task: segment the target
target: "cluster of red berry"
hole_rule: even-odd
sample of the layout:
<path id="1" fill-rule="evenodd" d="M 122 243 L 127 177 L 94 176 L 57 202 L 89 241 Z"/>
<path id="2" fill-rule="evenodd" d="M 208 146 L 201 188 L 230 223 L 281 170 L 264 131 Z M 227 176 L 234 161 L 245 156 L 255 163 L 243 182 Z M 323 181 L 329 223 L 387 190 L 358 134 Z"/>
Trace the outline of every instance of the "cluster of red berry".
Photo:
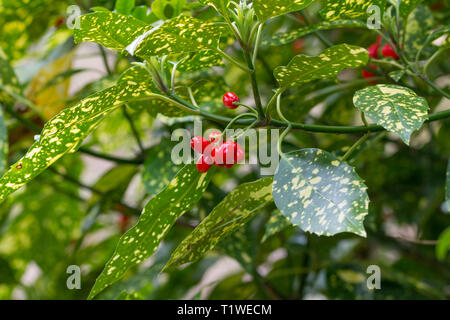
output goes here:
<path id="1" fill-rule="evenodd" d="M 201 137 L 195 137 L 191 139 L 191 146 L 193 150 L 201 155 L 197 162 L 197 168 L 199 172 L 207 172 L 213 164 L 219 167 L 231 168 L 237 163 L 243 160 L 245 156 L 243 149 L 240 145 L 233 141 L 227 141 L 223 144 L 221 139 L 222 133 L 214 130 L 208 137 L 208 140 Z M 235 109 L 239 106 L 236 103 L 241 101 L 236 94 L 229 92 L 223 96 L 223 102 L 226 107 L 230 109 Z"/>
<path id="2" fill-rule="evenodd" d="M 379 50 L 381 43 L 382 39 L 380 35 L 375 43 L 373 44 L 367 49 L 370 57 L 375 59 L 379 58 Z M 381 52 L 384 58 L 386 58 L 390 57 L 396 60 L 399 59 L 399 58 L 395 51 L 389 44 L 385 44 L 381 50 Z M 362 74 L 364 79 L 368 79 L 376 77 L 377 76 L 373 73 L 369 71 L 363 69 Z M 371 69 L 376 70 L 376 66 L 374 65 L 367 66 Z M 371 84 L 375 84 L 374 80 L 369 82 Z"/>

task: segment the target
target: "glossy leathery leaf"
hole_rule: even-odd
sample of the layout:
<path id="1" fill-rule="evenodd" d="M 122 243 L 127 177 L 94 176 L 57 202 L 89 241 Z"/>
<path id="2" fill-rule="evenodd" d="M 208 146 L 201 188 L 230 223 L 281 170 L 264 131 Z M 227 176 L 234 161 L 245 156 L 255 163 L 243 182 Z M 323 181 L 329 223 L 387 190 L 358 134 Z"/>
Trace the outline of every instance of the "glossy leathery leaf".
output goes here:
<path id="1" fill-rule="evenodd" d="M 253 0 L 253 7 L 257 16 L 259 21 L 263 22 L 271 18 L 285 14 L 290 12 L 299 11 L 305 8 L 311 4 L 314 0 L 274 0 L 270 1 L 264 0 Z"/>
<path id="2" fill-rule="evenodd" d="M 369 200 L 364 182 L 357 174 L 354 168 L 339 160 L 333 154 L 317 149 L 302 149 L 284 155 L 274 176 L 273 195 L 276 206 L 289 219 L 292 224 L 299 226 L 302 230 L 320 235 L 333 235 L 344 232 L 352 232 L 365 238 L 366 234 L 363 224 L 364 218 L 368 213 Z"/>
<path id="3" fill-rule="evenodd" d="M 336 77 L 342 70 L 349 68 L 355 68 L 367 64 L 369 56 L 367 49 L 356 46 L 341 44 L 329 48 L 325 50 L 320 54 L 316 56 L 297 55 L 291 60 L 287 66 L 282 66 L 278 67 L 274 70 L 274 74 L 281 87 L 286 87 L 311 81 L 317 79 L 323 79 Z"/>
<path id="4" fill-rule="evenodd" d="M 353 99 L 354 105 L 378 124 L 390 131 L 397 133 L 405 143 L 409 145 L 411 135 L 415 131 L 419 129 L 428 117 L 428 103 L 424 98 L 417 96 L 415 92 L 408 88 L 396 85 L 378 85 L 371 86 L 356 92 Z"/>
<path id="5" fill-rule="evenodd" d="M 309 26 L 296 29 L 288 32 L 282 33 L 277 33 L 273 35 L 270 39 L 263 40 L 260 45 L 262 47 L 278 46 L 287 44 L 292 42 L 299 38 L 300 38 L 315 32 L 315 31 L 335 29 L 336 28 L 351 28 L 355 27 L 362 28 L 366 28 L 367 24 L 359 20 L 354 19 L 352 20 L 344 20 L 326 21 L 322 22 Z"/>
<path id="6" fill-rule="evenodd" d="M 196 52 L 200 50 L 217 50 L 219 43 L 220 37 L 228 33 L 228 29 L 225 25 L 202 21 L 197 19 L 185 16 L 179 16 L 170 20 L 146 33 L 142 40 L 138 43 L 134 52 L 136 55 L 147 59 L 153 56 L 161 56 L 171 54 L 190 52 Z"/>
<path id="7" fill-rule="evenodd" d="M 179 217 L 194 206 L 202 196 L 206 189 L 212 176 L 213 169 L 207 173 L 199 173 L 193 163 L 185 166 L 162 192 L 150 200 L 146 205 L 137 224 L 121 237 L 114 253 L 97 279 L 94 286 L 91 291 L 89 297 L 91 299 L 104 289 L 121 278 L 128 269 L 140 263 L 153 254 L 165 236 Z"/>
<path id="8" fill-rule="evenodd" d="M 0 180 L 0 201 L 2 201 L 10 194 L 23 186 L 64 155 L 68 153 L 75 152 L 83 141 L 106 115 L 121 105 L 132 100 L 146 99 L 156 90 L 147 71 L 134 66 L 126 71 L 115 86 L 94 94 L 84 99 L 72 107 L 64 110 L 47 122 L 38 139 L 30 148 L 26 154 L 9 169 Z"/>
<path id="9" fill-rule="evenodd" d="M 359 18 L 363 19 L 368 16 L 367 9 L 374 5 L 379 7 L 383 11 L 386 4 L 386 0 L 324 0 L 324 7 L 321 12 L 321 15 L 327 20 L 348 19 L 352 19 Z"/>
<path id="10" fill-rule="evenodd" d="M 182 264 L 195 261 L 202 257 L 205 253 L 214 248 L 218 242 L 236 230 L 244 225 L 257 214 L 260 210 L 273 201 L 271 192 L 272 186 L 272 178 L 264 178 L 254 182 L 246 183 L 239 186 L 232 190 L 223 201 L 216 206 L 213 210 L 196 228 L 176 249 L 166 267 L 166 268 L 183 265 Z"/>

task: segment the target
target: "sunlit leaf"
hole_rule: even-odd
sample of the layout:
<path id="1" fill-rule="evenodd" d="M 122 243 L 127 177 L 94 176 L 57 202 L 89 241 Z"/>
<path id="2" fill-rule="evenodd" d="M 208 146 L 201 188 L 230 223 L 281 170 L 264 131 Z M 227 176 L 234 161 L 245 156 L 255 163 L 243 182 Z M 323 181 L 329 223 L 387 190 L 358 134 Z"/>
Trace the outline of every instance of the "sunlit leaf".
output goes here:
<path id="1" fill-rule="evenodd" d="M 193 262 L 197 260 L 210 250 L 214 248 L 219 241 L 247 223 L 260 210 L 272 201 L 272 196 L 271 191 L 272 187 L 272 178 L 264 178 L 254 182 L 243 184 L 232 190 L 227 196 L 200 224 L 178 247 L 173 254 L 166 268 L 171 267 L 178 266 L 188 262 Z"/>
<path id="2" fill-rule="evenodd" d="M 172 18 L 177 16 L 181 13 L 183 9 L 186 4 L 186 0 L 154 0 L 151 5 L 153 14 L 154 14 L 160 19 L 164 20 Z"/>
<path id="3" fill-rule="evenodd" d="M 204 174 L 198 172 L 194 164 L 185 166 L 162 192 L 150 200 L 145 207 L 137 224 L 122 236 L 112 257 L 106 265 L 104 270 L 97 279 L 95 284 L 90 293 L 89 298 L 93 298 L 100 292 L 108 286 L 120 279 L 129 268 L 143 261 L 154 253 L 160 243 L 176 221 L 183 213 L 191 209 L 198 201 L 206 190 L 212 175 L 212 171 Z"/>
<path id="4" fill-rule="evenodd" d="M 364 182 L 349 165 L 339 160 L 330 153 L 317 149 L 305 149 L 287 154 L 283 157 L 275 174 L 273 186 L 273 196 L 277 207 L 293 224 L 299 226 L 302 230 L 321 235 L 332 235 L 344 232 L 350 232 L 365 237 L 366 233 L 363 224 L 364 218 L 368 213 L 369 200 Z"/>
<path id="5" fill-rule="evenodd" d="M 25 156 L 14 164 L 0 180 L 0 201 L 2 201 L 10 194 L 24 185 L 64 155 L 76 151 L 82 142 L 98 124 L 104 116 L 127 101 L 146 99 L 156 90 L 147 71 L 135 66 L 124 73 L 116 86 L 92 95 L 70 108 L 64 110 L 47 122 L 39 138 L 30 148 Z"/>
<path id="6" fill-rule="evenodd" d="M 406 144 L 409 144 L 410 138 L 412 133 L 420 128 L 424 122 L 428 117 L 428 104 L 425 99 L 416 95 L 415 92 L 408 88 L 396 85 L 378 85 L 371 86 L 356 92 L 353 99 L 354 105 L 378 124 L 382 126 L 386 129 L 394 132 L 398 134 Z"/>
<path id="7" fill-rule="evenodd" d="M 324 2 L 324 7 L 321 12 L 321 14 L 326 20 L 347 19 L 364 18 L 368 16 L 367 9 L 374 5 L 379 7 L 382 12 L 386 4 L 386 0 L 326 0 Z"/>
<path id="8" fill-rule="evenodd" d="M 261 47 L 280 46 L 294 41 L 299 38 L 303 37 L 312 33 L 316 31 L 333 29 L 338 28 L 348 28 L 355 27 L 366 28 L 367 24 L 359 20 L 337 20 L 335 21 L 326 21 L 318 23 L 314 25 L 309 26 L 296 29 L 288 32 L 282 33 L 277 33 L 273 35 L 270 39 L 263 40 L 261 43 Z"/>
<path id="9" fill-rule="evenodd" d="M 270 1 L 262 0 L 253 0 L 253 7 L 257 16 L 259 20 L 263 22 L 271 18 L 291 12 L 295 11 L 299 11 L 305 8 L 311 4 L 314 0 L 274 0 Z"/>
<path id="10" fill-rule="evenodd" d="M 356 46 L 341 44 L 329 48 L 325 50 L 317 56 L 296 55 L 287 66 L 278 67 L 274 70 L 274 74 L 281 87 L 286 87 L 311 81 L 317 79 L 333 78 L 341 71 L 348 68 L 355 68 L 367 64 L 369 55 L 366 49 Z"/>
<path id="11" fill-rule="evenodd" d="M 121 14 L 128 15 L 131 13 L 135 5 L 135 0 L 116 0 L 115 6 L 115 10 L 119 13 Z"/>

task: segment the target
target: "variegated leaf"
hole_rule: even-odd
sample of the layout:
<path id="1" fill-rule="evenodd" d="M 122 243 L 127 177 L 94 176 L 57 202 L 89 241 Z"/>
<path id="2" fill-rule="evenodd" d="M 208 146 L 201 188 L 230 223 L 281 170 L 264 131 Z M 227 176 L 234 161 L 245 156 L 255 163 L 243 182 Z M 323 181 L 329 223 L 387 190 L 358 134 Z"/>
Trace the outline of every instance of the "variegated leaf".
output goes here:
<path id="1" fill-rule="evenodd" d="M 0 175 L 4 172 L 7 167 L 8 161 L 8 134 L 2 107 L 0 105 Z"/>
<path id="2" fill-rule="evenodd" d="M 274 70 L 274 74 L 281 87 L 285 88 L 292 85 L 304 83 L 317 79 L 334 78 L 338 73 L 347 68 L 355 68 L 367 64 L 369 56 L 368 51 L 361 47 L 344 44 L 340 44 L 327 49 L 317 56 L 296 55 L 287 66 L 278 67 Z"/>
<path id="3" fill-rule="evenodd" d="M 14 98 L 11 97 L 11 94 L 16 95 L 22 95 L 22 89 L 14 71 L 2 49 L 0 47 L 0 103 L 6 103 L 10 104 L 14 102 Z"/>
<path id="4" fill-rule="evenodd" d="M 416 58 L 417 53 L 422 47 L 427 40 L 428 36 L 432 31 L 434 27 L 434 19 L 433 14 L 430 9 L 424 6 L 418 6 L 410 15 L 405 30 L 404 49 L 403 51 L 408 59 L 412 60 Z M 429 51 L 425 51 L 422 53 L 428 53 L 429 57 L 431 53 Z"/>
<path id="5" fill-rule="evenodd" d="M 409 145 L 411 135 L 414 131 L 419 129 L 428 117 L 428 104 L 425 99 L 416 95 L 415 92 L 408 88 L 396 85 L 378 85 L 371 86 L 356 92 L 353 99 L 354 105 L 378 124 L 390 131 L 397 133 L 405 143 Z"/>
<path id="6" fill-rule="evenodd" d="M 191 164 L 184 167 L 163 191 L 148 202 L 143 211 L 137 224 L 121 237 L 114 253 L 95 283 L 89 295 L 90 300 L 107 287 L 120 279 L 128 269 L 140 263 L 153 254 L 165 236 L 179 217 L 194 206 L 202 196 L 208 185 L 212 175 L 213 169 L 207 173 L 199 173 L 194 164 Z"/>
<path id="7" fill-rule="evenodd" d="M 320 235 L 332 235 L 344 232 L 350 232 L 365 237 L 366 233 L 363 224 L 364 218 L 368 213 L 369 200 L 364 182 L 356 173 L 354 168 L 339 160 L 330 153 L 317 149 L 304 149 L 284 155 L 274 176 L 273 191 L 273 196 L 276 205 L 284 215 L 295 225 L 299 226 L 302 230 Z"/>
<path id="8" fill-rule="evenodd" d="M 269 1 L 265 0 L 253 0 L 253 7 L 257 16 L 259 21 L 263 22 L 271 18 L 285 14 L 290 12 L 302 10 L 311 4 L 314 0 L 273 0 Z"/>
<path id="9" fill-rule="evenodd" d="M 418 5 L 422 2 L 424 1 L 422 0 L 401 0 L 401 1 L 400 6 L 400 15 L 401 17 L 406 19 L 409 15 L 416 7 Z M 393 3 L 396 3 L 396 1 L 400 1 L 400 0 L 392 0 Z"/>
<path id="10" fill-rule="evenodd" d="M 265 242 L 267 239 L 276 234 L 284 230 L 292 225 L 288 218 L 283 215 L 280 211 L 276 210 L 272 214 L 268 222 L 266 223 L 265 228 L 265 232 L 263 237 L 260 242 Z"/>
<path id="11" fill-rule="evenodd" d="M 15 163 L 0 180 L 0 202 L 4 200 L 7 196 L 27 183 L 64 155 L 76 151 L 82 142 L 106 115 L 124 103 L 137 100 L 150 98 L 153 92 L 157 92 L 148 73 L 140 67 L 133 67 L 126 71 L 115 86 L 94 94 L 84 99 L 72 107 L 64 110 L 47 122 L 41 133 L 39 140 L 32 145 L 24 157 Z"/>
<path id="12" fill-rule="evenodd" d="M 226 10 L 229 6 L 230 2 L 230 0 L 199 0 L 199 2 L 205 5 L 209 5 L 213 7 L 215 10 L 223 15 L 226 14 Z"/>
<path id="13" fill-rule="evenodd" d="M 158 56 L 189 52 L 196 52 L 203 49 L 216 51 L 219 46 L 220 37 L 228 33 L 228 29 L 225 25 L 208 22 L 185 16 L 179 16 L 166 22 L 158 28 L 153 29 L 146 34 L 142 41 L 137 44 L 135 52 L 136 55 L 147 59 L 153 56 Z"/>
<path id="14" fill-rule="evenodd" d="M 105 12 L 101 11 L 84 15 L 80 17 L 80 28 L 74 30 L 75 43 L 84 42 L 95 42 L 113 50 L 121 51 L 131 44 L 133 40 L 147 31 L 152 29 L 152 26 L 148 25 L 142 21 L 135 18 L 134 17 L 111 12 Z"/>
<path id="15" fill-rule="evenodd" d="M 367 24 L 359 20 L 337 20 L 335 21 L 327 21 L 321 22 L 317 24 L 306 27 L 299 28 L 285 33 L 279 33 L 275 34 L 269 39 L 265 40 L 261 42 L 261 47 L 280 46 L 294 41 L 299 38 L 310 34 L 316 31 L 333 29 L 338 28 L 346 28 L 357 27 L 366 28 Z"/>
<path id="16" fill-rule="evenodd" d="M 208 68 L 215 66 L 222 66 L 223 64 L 222 57 L 217 53 L 212 50 L 200 50 L 193 55 L 187 59 L 181 62 L 177 68 L 177 70 L 187 72 L 197 71 L 198 70 Z"/>
<path id="17" fill-rule="evenodd" d="M 324 7 L 321 12 L 321 15 L 327 20 L 348 19 L 352 19 L 359 18 L 363 19 L 368 16 L 367 9 L 375 4 L 377 6 L 383 11 L 386 4 L 386 0 L 324 0 Z"/>
<path id="18" fill-rule="evenodd" d="M 197 260 L 207 252 L 215 247 L 218 242 L 245 224 L 254 217 L 256 213 L 272 201 L 273 201 L 271 192 L 272 178 L 264 178 L 257 181 L 240 185 L 228 194 L 226 198 L 220 203 L 213 210 L 200 224 L 176 249 L 166 267 L 178 266 L 188 262 L 193 262 Z"/>

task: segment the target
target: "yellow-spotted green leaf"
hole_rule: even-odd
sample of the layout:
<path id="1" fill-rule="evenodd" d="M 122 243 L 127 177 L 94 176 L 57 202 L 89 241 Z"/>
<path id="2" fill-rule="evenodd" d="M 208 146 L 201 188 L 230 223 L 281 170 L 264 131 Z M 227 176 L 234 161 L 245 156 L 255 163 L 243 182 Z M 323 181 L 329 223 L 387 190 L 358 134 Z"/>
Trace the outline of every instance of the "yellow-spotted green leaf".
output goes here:
<path id="1" fill-rule="evenodd" d="M 76 43 L 83 42 L 95 42 L 113 50 L 122 51 L 136 39 L 136 38 L 152 28 L 152 26 L 148 25 L 142 21 L 135 18 L 134 17 L 111 12 L 105 12 L 101 11 L 84 15 L 80 17 L 80 29 L 74 29 L 74 38 Z"/>
<path id="2" fill-rule="evenodd" d="M 259 21 L 263 22 L 271 18 L 285 14 L 290 12 L 302 10 L 311 4 L 314 0 L 273 0 L 269 1 L 265 0 L 253 0 L 253 7 L 257 16 Z"/>
<path id="3" fill-rule="evenodd" d="M 291 85 L 299 84 L 318 79 L 332 78 L 338 75 L 338 73 L 347 68 L 355 68 L 367 64 L 369 56 L 368 51 L 361 47 L 344 44 L 340 44 L 327 49 L 317 56 L 296 55 L 287 66 L 282 66 L 278 67 L 274 70 L 274 74 L 281 87 L 287 87 Z"/>
<path id="4" fill-rule="evenodd" d="M 94 94 L 84 99 L 72 107 L 64 110 L 47 122 L 40 135 L 39 140 L 32 145 L 24 157 L 15 163 L 0 180 L 0 202 L 4 200 L 7 196 L 27 183 L 64 155 L 76 151 L 82 142 L 106 115 L 121 105 L 130 101 L 148 98 L 156 90 L 148 73 L 140 67 L 133 67 L 126 71 L 115 86 Z"/>
<path id="5" fill-rule="evenodd" d="M 263 237 L 260 242 L 265 242 L 267 239 L 291 226 L 292 226 L 292 224 L 287 217 L 284 216 L 280 211 L 276 210 L 272 214 L 265 226 L 265 232 Z"/>
<path id="6" fill-rule="evenodd" d="M 128 269 L 140 263 L 153 254 L 165 236 L 179 217 L 194 206 L 202 196 L 208 185 L 212 175 L 213 169 L 207 173 L 199 173 L 193 163 L 185 166 L 162 192 L 150 200 L 145 207 L 137 224 L 121 237 L 113 255 L 96 281 L 89 295 L 90 300 L 104 289 L 121 278 Z"/>
<path id="7" fill-rule="evenodd" d="M 436 256 L 439 260 L 444 261 L 447 255 L 447 253 L 450 247 L 450 228 L 449 226 L 439 237 L 438 242 L 436 246 Z"/>
<path id="8" fill-rule="evenodd" d="M 363 224 L 364 218 L 368 213 L 369 200 L 364 182 L 357 174 L 354 168 L 339 160 L 330 153 L 317 149 L 304 149 L 287 154 L 283 157 L 275 174 L 273 186 L 273 198 L 278 209 L 295 225 L 299 226 L 302 230 L 320 235 L 333 235 L 344 232 L 350 232 L 365 237 L 366 233 Z"/>
<path id="9" fill-rule="evenodd" d="M 169 139 L 164 139 L 157 145 L 149 150 L 147 154 L 147 158 L 144 164 L 142 174 L 142 180 L 148 194 L 152 196 L 157 194 L 166 187 L 179 171 L 181 169 L 181 165 L 175 165 L 172 160 L 172 149 L 178 143 L 173 142 Z"/>
<path id="10" fill-rule="evenodd" d="M 419 129 L 428 117 L 428 104 L 425 99 L 416 95 L 415 92 L 408 88 L 396 85 L 377 85 L 365 88 L 356 92 L 353 99 L 354 105 L 378 124 L 390 131 L 397 133 L 405 143 L 409 145 L 411 135 L 414 131 Z"/>
<path id="11" fill-rule="evenodd" d="M 429 35 L 432 31 L 434 27 L 434 19 L 433 14 L 428 7 L 422 6 L 418 6 L 410 15 L 407 22 L 405 32 L 404 49 L 403 51 L 408 59 L 413 60 L 416 56 L 419 51 L 425 44 Z M 432 54 L 426 50 L 422 53 L 427 53 L 429 57 Z"/>
<path id="12" fill-rule="evenodd" d="M 375 4 L 377 6 L 383 11 L 386 4 L 386 0 L 324 0 L 324 7 L 321 12 L 321 15 L 327 20 L 348 19 L 352 19 L 359 18 L 363 19 L 368 16 L 367 9 Z"/>
<path id="13" fill-rule="evenodd" d="M 128 15 L 131 13 L 135 5 L 135 0 L 116 0 L 115 6 L 115 10 L 119 13 L 121 14 Z"/>
<path id="14" fill-rule="evenodd" d="M 190 72 L 215 66 L 222 66 L 223 64 L 222 57 L 217 53 L 212 50 L 200 50 L 187 59 L 181 62 L 177 68 L 178 71 Z"/>
<path id="15" fill-rule="evenodd" d="M 245 224 L 254 217 L 256 213 L 268 204 L 273 201 L 271 192 L 272 186 L 272 178 L 264 178 L 257 181 L 240 185 L 230 192 L 224 200 L 216 206 L 213 210 L 200 224 L 176 249 L 166 267 L 167 268 L 181 265 L 188 262 L 193 262 L 199 259 L 207 252 L 215 247 L 218 242 Z"/>
<path id="16" fill-rule="evenodd" d="M 345 20 L 327 21 L 321 22 L 317 24 L 306 27 L 299 28 L 288 32 L 275 34 L 269 39 L 265 40 L 261 42 L 261 47 L 266 47 L 283 45 L 294 41 L 299 38 L 310 34 L 316 31 L 333 29 L 338 28 L 346 28 L 357 27 L 366 28 L 367 24 L 359 20 L 354 19 L 352 20 Z"/>
<path id="17" fill-rule="evenodd" d="M 226 10 L 229 6 L 230 2 L 230 0 L 199 0 L 200 3 L 206 5 L 212 6 L 215 10 L 223 15 L 226 14 Z"/>
<path id="18" fill-rule="evenodd" d="M 225 25 L 208 22 L 185 16 L 179 16 L 169 20 L 159 27 L 154 29 L 147 33 L 142 41 L 138 43 L 134 52 L 138 56 L 145 58 L 149 58 L 152 56 L 158 56 L 189 52 L 196 52 L 200 50 L 217 50 L 219 43 L 220 37 L 228 33 L 228 29 Z"/>
<path id="19" fill-rule="evenodd" d="M 7 129 L 4 116 L 2 107 L 0 105 L 0 175 L 4 172 L 7 166 L 8 150 L 8 144 Z"/>
<path id="20" fill-rule="evenodd" d="M 403 18 L 408 18 L 409 14 L 424 0 L 401 0 L 400 6 L 400 16 Z M 395 3 L 400 0 L 394 0 L 391 2 Z"/>

